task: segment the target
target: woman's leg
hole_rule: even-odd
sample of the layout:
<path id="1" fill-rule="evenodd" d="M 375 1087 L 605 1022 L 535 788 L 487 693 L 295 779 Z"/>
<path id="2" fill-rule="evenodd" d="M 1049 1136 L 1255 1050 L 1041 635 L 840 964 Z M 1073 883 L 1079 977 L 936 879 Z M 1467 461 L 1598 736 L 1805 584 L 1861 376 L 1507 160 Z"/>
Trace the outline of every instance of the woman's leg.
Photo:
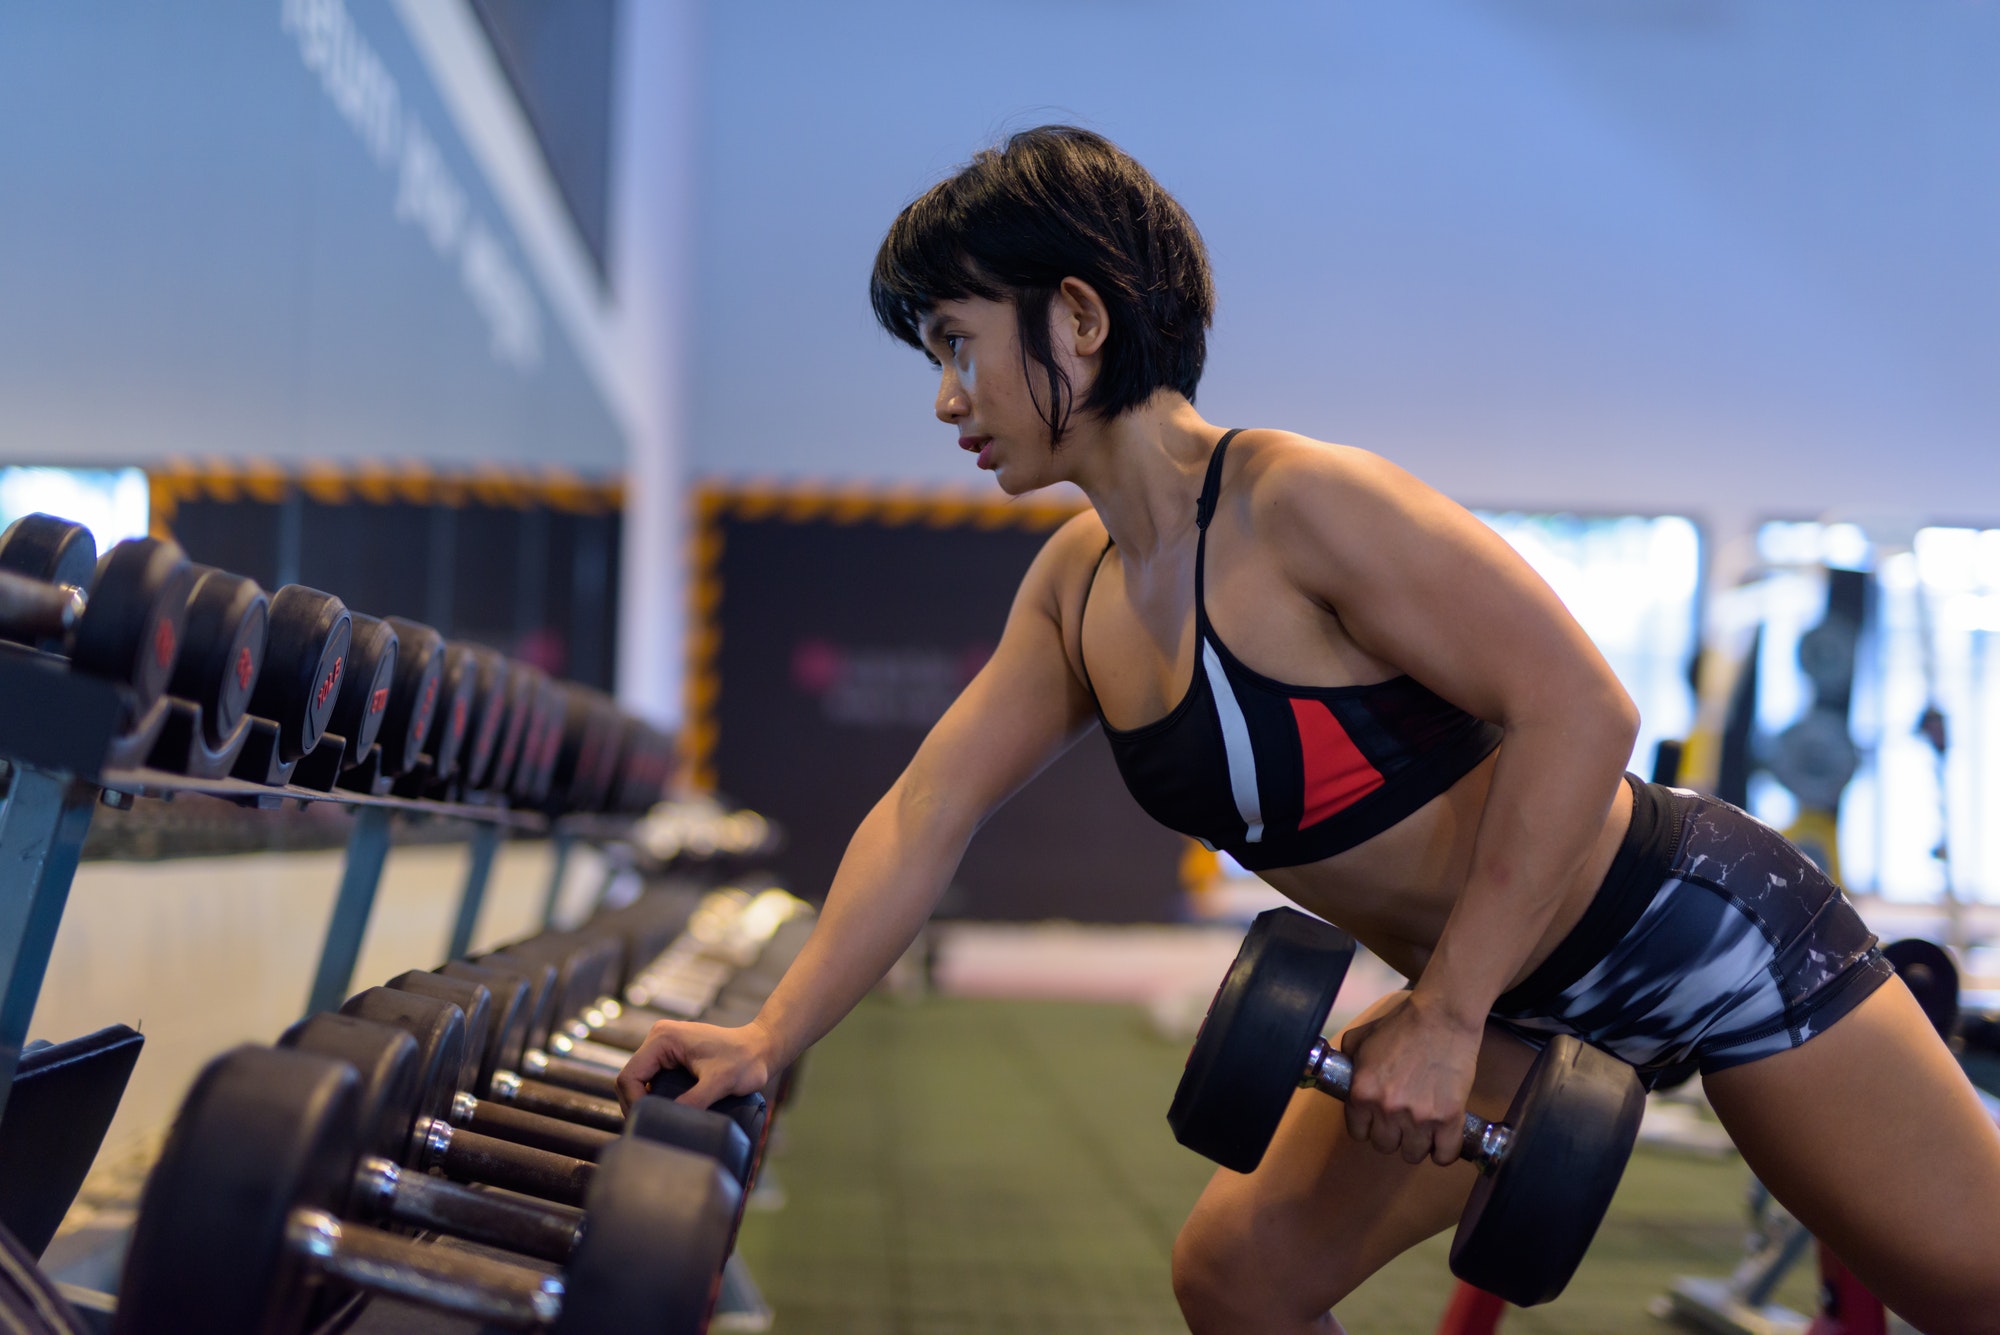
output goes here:
<path id="1" fill-rule="evenodd" d="M 1329 1310 L 1367 1276 L 1407 1248 L 1455 1223 L 1474 1180 L 1474 1169 L 1462 1162 L 1445 1169 L 1428 1162 L 1413 1166 L 1348 1138 L 1341 1104 L 1324 1094 L 1303 1090 L 1294 1098 L 1262 1163 L 1249 1176 L 1218 1169 L 1181 1230 L 1172 1259 L 1176 1295 L 1192 1332 L 1246 1335 L 1340 1331 Z M 1534 1057 L 1533 1048 L 1494 1026 L 1488 1026 L 1470 1101 L 1471 1110 L 1493 1119 L 1503 1115 Z M 1370 1019 L 1390 1003 L 1386 998 L 1357 1019 Z"/>
<path id="2" fill-rule="evenodd" d="M 2000 1133 L 1902 981 L 1891 978 L 1848 1014 L 1799 1047 L 1704 1077 L 1710 1101 L 1756 1176 L 1888 1306 L 1928 1335 L 2000 1332 Z"/>

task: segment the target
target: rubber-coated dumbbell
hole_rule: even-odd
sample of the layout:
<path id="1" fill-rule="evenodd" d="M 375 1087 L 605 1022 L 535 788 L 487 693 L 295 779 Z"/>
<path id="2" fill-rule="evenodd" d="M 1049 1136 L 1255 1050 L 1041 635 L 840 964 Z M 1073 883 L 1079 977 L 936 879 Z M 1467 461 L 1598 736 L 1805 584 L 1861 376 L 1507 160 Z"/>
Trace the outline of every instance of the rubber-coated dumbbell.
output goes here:
<path id="1" fill-rule="evenodd" d="M 1960 976 L 1955 961 L 1941 945 L 1923 938 L 1906 938 L 1883 946 L 1883 955 L 1910 991 L 1940 1036 L 1949 1043 L 1959 1024 L 1960 996 Z"/>
<path id="2" fill-rule="evenodd" d="M 401 641 L 395 629 L 384 620 L 352 611 L 349 655 L 339 691 L 324 734 L 309 766 L 319 771 L 323 785 L 330 787 L 341 772 L 380 761 L 374 750 L 392 697 Z M 336 738 L 341 746 L 336 756 L 331 745 Z"/>
<path id="3" fill-rule="evenodd" d="M 231 773 L 254 782 L 275 785 L 289 783 L 299 760 L 316 748 L 336 704 L 347 667 L 352 631 L 351 615 L 338 597 L 295 584 L 282 587 L 271 596 L 265 661 L 248 704 L 253 732 Z"/>
<path id="4" fill-rule="evenodd" d="M 262 669 L 269 626 L 269 597 L 253 580 L 211 567 L 196 565 L 195 580 L 189 594 L 180 653 L 169 683 L 170 713 L 149 755 L 149 765 L 196 777 L 217 777 L 227 773 L 248 736 L 247 708 Z"/>
<path id="5" fill-rule="evenodd" d="M 629 1123 L 616 1097 L 586 1092 L 523 1073 L 532 1068 L 525 1042 L 534 1012 L 546 1002 L 548 976 L 513 971 L 505 966 L 454 962 L 436 974 L 410 973 L 391 981 L 390 987 L 424 990 L 442 1000 L 457 1000 L 449 986 L 483 986 L 489 995 L 486 1051 L 474 1089 L 482 1099 L 603 1131 L 618 1131 Z M 733 1122 L 743 1132 L 743 1149 L 709 1140 L 688 1145 L 713 1154 L 747 1184 L 767 1135 L 768 1103 L 762 1092 L 720 1099 L 710 1109 Z M 686 1090 L 669 1081 L 658 1090 L 670 1098 Z M 537 981 L 544 991 L 535 995 Z"/>
<path id="6" fill-rule="evenodd" d="M 384 621 L 398 637 L 397 661 L 389 702 L 377 738 L 382 754 L 383 774 L 398 777 L 418 764 L 437 708 L 442 683 L 444 638 L 429 625 L 391 616 Z"/>
<path id="7" fill-rule="evenodd" d="M 99 558 L 87 528 L 40 513 L 17 520 L 0 536 L 0 636 L 67 657 L 76 672 L 117 683 L 130 694 L 123 732 L 135 731 L 168 688 L 183 643 L 189 596 L 198 574 L 177 544 L 150 538 L 121 541 Z"/>
<path id="8" fill-rule="evenodd" d="M 296 1024 L 281 1039 L 281 1046 L 344 1060 L 359 1074 L 363 1126 L 371 1129 L 365 1161 L 358 1166 L 351 1211 L 373 1218 L 450 1232 L 457 1236 L 557 1261 L 569 1255 L 583 1220 L 573 1201 L 536 1197 L 533 1192 L 487 1191 L 478 1161 L 460 1163 L 455 1183 L 403 1168 L 421 1169 L 440 1128 L 428 1124 L 437 1100 L 432 1083 L 436 1076 L 417 1042 L 405 1030 L 350 1016 L 322 1012 Z M 723 1115 L 694 1108 L 638 1108 L 623 1128 L 628 1135 L 698 1153 L 715 1161 L 739 1186 L 745 1179 L 744 1166 L 755 1152 L 738 1126 Z M 597 1170 L 571 1166 L 588 1184 Z M 617 1142 L 617 1136 L 607 1138 L 600 1154 Z"/>
<path id="9" fill-rule="evenodd" d="M 510 668 L 507 658 L 495 651 L 474 646 L 470 648 L 474 681 L 464 755 L 459 769 L 462 787 L 477 792 L 491 787 L 501 743 L 507 723 L 510 679 Z"/>
<path id="10" fill-rule="evenodd" d="M 305 1330 L 315 1291 L 330 1281 L 518 1329 L 546 1329 L 564 1335 L 610 1331 L 692 1335 L 704 1328 L 724 1262 L 738 1190 L 709 1159 L 634 1139 L 615 1146 L 584 1207 L 591 1224 L 558 1272 L 437 1242 L 426 1243 L 340 1218 L 366 1145 L 355 1069 L 336 1059 L 282 1049 L 242 1048 L 215 1061 L 196 1080 L 147 1185 L 125 1263 L 113 1332 L 124 1335 L 197 1327 L 211 1335 L 288 1335 Z"/>
<path id="11" fill-rule="evenodd" d="M 1463 1128 L 1464 1156 L 1479 1172 L 1449 1253 L 1451 1268 L 1459 1278 L 1521 1307 L 1548 1301 L 1561 1291 L 1590 1245 L 1636 1142 L 1645 1094 L 1635 1068 L 1568 1035 L 1555 1035 L 1539 1054 L 1502 1122 L 1491 1123 L 1468 1112 Z M 1345 1100 L 1353 1071 L 1346 1057 L 1319 1033 L 1354 953 L 1353 938 L 1320 920 L 1287 908 L 1259 914 L 1207 1012 L 1167 1116 L 1180 1143 L 1240 1173 L 1256 1169 L 1296 1088 L 1311 1088 Z"/>

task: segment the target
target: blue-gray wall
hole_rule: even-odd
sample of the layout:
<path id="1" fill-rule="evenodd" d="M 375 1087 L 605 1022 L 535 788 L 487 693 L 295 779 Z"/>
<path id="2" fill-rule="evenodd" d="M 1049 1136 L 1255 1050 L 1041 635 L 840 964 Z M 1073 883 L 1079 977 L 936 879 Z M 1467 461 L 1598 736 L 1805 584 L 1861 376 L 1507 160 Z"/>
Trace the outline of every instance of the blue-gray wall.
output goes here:
<path id="1" fill-rule="evenodd" d="M 2000 6 L 1957 0 L 1395 0 L 1107 0 L 959 5 L 738 0 L 709 5 L 691 442 L 695 467 L 709 473 L 973 480 L 967 459 L 931 417 L 928 368 L 872 327 L 864 289 L 874 247 L 899 206 L 1001 131 L 1059 118 L 1091 125 L 1124 144 L 1184 200 L 1212 246 L 1222 301 L 1200 404 L 1215 422 L 1283 426 L 1385 452 L 1471 503 L 1687 511 L 1737 533 L 1758 513 L 1809 514 L 1832 508 L 2000 517 L 2000 171 Z"/>
<path id="2" fill-rule="evenodd" d="M 0 457 L 26 461 L 142 461 L 166 454 L 416 458 L 447 462 L 558 462 L 593 472 L 624 467 L 627 433 L 603 385 L 593 380 L 397 9 L 387 0 L 271 0 L 218 6 L 96 2 L 0 6 Z"/>

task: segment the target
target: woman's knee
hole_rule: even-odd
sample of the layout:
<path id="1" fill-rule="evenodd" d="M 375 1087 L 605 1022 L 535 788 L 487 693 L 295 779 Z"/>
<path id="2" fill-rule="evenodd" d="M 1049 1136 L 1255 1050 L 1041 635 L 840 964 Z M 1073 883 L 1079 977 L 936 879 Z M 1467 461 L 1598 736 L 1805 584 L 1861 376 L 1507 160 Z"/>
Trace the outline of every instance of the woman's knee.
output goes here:
<path id="1" fill-rule="evenodd" d="M 1338 1240 L 1288 1223 L 1282 1205 L 1257 1199 L 1247 1179 L 1218 1176 L 1181 1228 L 1173 1249 L 1171 1272 L 1174 1292 L 1192 1332 L 1301 1331 L 1315 1329 L 1342 1292 L 1337 1279 L 1347 1269 Z M 1311 1257 L 1309 1279 L 1292 1260 L 1309 1248 Z"/>

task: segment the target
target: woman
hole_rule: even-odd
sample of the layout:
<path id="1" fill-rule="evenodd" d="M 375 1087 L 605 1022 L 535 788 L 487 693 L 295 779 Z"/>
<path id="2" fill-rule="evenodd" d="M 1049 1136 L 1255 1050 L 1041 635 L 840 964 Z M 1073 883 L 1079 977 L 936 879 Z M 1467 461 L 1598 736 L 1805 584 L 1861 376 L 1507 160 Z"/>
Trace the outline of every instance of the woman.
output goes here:
<path id="1" fill-rule="evenodd" d="M 667 1063 L 698 1073 L 692 1103 L 757 1088 L 836 1024 L 911 943 L 981 821 L 1082 734 L 1101 726 L 1135 797 L 1163 822 L 1225 849 L 1302 906 L 1344 927 L 1414 982 L 1364 1014 L 1340 1039 L 1356 1066 L 1351 1101 L 1301 1094 L 1255 1173 L 1217 1172 L 1181 1232 L 1172 1262 L 1176 1293 L 1194 1331 L 1338 1331 L 1331 1307 L 1391 1256 L 1454 1223 L 1473 1177 L 1458 1157 L 1461 1110 L 1501 1116 L 1533 1056 L 1535 1034 L 1568 1029 L 1634 1063 L 1649 1078 L 1697 1066 L 1718 1114 L 1759 1178 L 1891 1306 L 1926 1331 L 2000 1330 L 2000 1141 L 1963 1076 L 1840 893 L 1778 836 L 1731 807 L 1623 778 L 1637 713 L 1607 665 L 1549 589 L 1473 516 L 1378 457 L 1275 430 L 1222 431 L 1194 410 L 1213 295 L 1201 238 L 1177 203 L 1134 161 L 1092 133 L 1050 126 L 1016 135 L 907 207 L 880 248 L 871 290 L 878 319 L 940 368 L 936 413 L 1010 496 L 1068 480 L 1093 503 L 1052 537 L 1024 578 L 997 650 L 852 837 L 809 945 L 749 1026 L 660 1023 L 619 1079 L 628 1101 Z"/>

